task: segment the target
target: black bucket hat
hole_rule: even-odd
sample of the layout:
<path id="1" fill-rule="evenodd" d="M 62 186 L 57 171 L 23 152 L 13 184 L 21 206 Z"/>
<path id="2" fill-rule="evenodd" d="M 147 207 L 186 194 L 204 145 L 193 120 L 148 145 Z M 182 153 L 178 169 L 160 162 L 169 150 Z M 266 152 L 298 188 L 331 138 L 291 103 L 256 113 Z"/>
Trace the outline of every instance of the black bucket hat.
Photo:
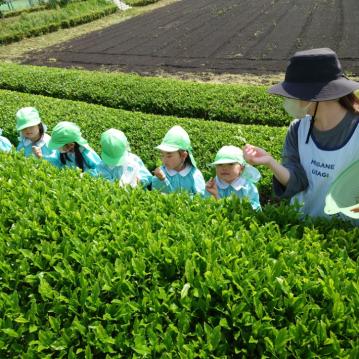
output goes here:
<path id="1" fill-rule="evenodd" d="M 296 52 L 289 60 L 289 64 L 286 70 L 285 78 L 284 82 L 278 84 L 272 87 L 268 91 L 269 93 L 295 99 L 320 102 L 318 101 L 334 100 L 349 94 L 359 89 L 359 83 L 348 79 L 344 74 L 340 63 L 338 57 L 334 51 L 328 48 L 315 49 Z"/>

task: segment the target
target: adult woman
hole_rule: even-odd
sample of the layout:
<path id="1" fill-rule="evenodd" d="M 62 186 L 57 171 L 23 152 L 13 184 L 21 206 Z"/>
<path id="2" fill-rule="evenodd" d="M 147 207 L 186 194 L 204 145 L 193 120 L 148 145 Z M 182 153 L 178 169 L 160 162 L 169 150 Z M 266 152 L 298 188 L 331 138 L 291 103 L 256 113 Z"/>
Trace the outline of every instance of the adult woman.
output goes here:
<path id="1" fill-rule="evenodd" d="M 325 216 L 323 209 L 326 195 L 331 183 L 346 167 L 359 158 L 359 100 L 354 94 L 355 90 L 359 89 L 359 83 L 348 79 L 343 73 L 337 55 L 331 49 L 323 48 L 297 52 L 290 60 L 285 77 L 285 81 L 269 89 L 269 93 L 284 97 L 284 107 L 289 114 L 296 118 L 290 125 L 286 138 L 282 156 L 282 164 L 278 163 L 269 153 L 262 149 L 251 145 L 246 145 L 244 149 L 245 159 L 252 164 L 262 164 L 270 168 L 274 175 L 274 190 L 279 197 L 291 197 L 293 202 L 297 200 L 301 205 L 302 213 L 314 216 Z"/>

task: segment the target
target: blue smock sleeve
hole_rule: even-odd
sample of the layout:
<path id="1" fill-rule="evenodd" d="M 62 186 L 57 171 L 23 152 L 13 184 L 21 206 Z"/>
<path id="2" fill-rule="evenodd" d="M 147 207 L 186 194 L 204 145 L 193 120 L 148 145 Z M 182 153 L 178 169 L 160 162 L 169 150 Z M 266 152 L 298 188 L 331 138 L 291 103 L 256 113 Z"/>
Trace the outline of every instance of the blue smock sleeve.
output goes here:
<path id="1" fill-rule="evenodd" d="M 93 169 L 101 162 L 101 158 L 99 156 L 92 148 L 85 148 L 85 149 L 82 153 L 85 163 L 85 171 L 88 171 L 89 169 Z"/>
<path id="2" fill-rule="evenodd" d="M 203 176 L 201 172 L 196 168 L 193 175 L 193 193 L 195 194 L 199 194 L 202 196 L 206 195 L 205 194 L 205 181 Z"/>

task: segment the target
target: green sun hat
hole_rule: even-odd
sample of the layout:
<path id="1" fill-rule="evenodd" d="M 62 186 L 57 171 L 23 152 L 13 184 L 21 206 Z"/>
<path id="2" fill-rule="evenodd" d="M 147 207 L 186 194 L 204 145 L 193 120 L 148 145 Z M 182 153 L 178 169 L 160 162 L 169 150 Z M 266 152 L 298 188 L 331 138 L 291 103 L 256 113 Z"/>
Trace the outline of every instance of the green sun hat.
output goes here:
<path id="1" fill-rule="evenodd" d="M 240 148 L 235 146 L 230 145 L 228 146 L 223 146 L 217 153 L 215 157 L 215 161 L 210 164 L 212 166 L 223 164 L 239 163 L 240 165 L 244 166 L 244 169 L 240 176 L 254 183 L 258 182 L 261 178 L 261 174 L 256 168 L 249 164 L 245 161 L 243 156 L 243 152 Z"/>
<path id="2" fill-rule="evenodd" d="M 37 109 L 33 107 L 24 107 L 17 111 L 16 116 L 16 129 L 17 131 L 21 131 L 26 128 L 33 126 L 38 125 L 41 123 L 41 119 L 39 113 Z"/>
<path id="3" fill-rule="evenodd" d="M 238 147 L 230 145 L 228 146 L 223 146 L 217 153 L 214 162 L 210 164 L 214 166 L 221 164 L 238 163 L 242 165 L 246 165 L 246 161 L 244 159 L 242 150 Z"/>
<path id="4" fill-rule="evenodd" d="M 76 124 L 71 122 L 64 121 L 58 123 L 54 128 L 52 132 L 51 140 L 49 141 L 48 146 L 51 149 L 57 149 L 66 145 L 67 144 L 75 142 L 82 146 L 88 143 L 81 135 L 80 128 Z"/>
<path id="5" fill-rule="evenodd" d="M 359 173 L 359 161 L 356 161 L 344 170 L 335 180 L 332 184 L 327 194 L 325 201 L 325 205 L 324 212 L 329 215 L 341 213 L 350 218 L 359 219 L 359 212 L 351 212 L 355 208 L 359 208 L 359 183 L 358 179 Z"/>
<path id="6" fill-rule="evenodd" d="M 100 142 L 102 147 L 102 151 L 101 156 L 104 163 L 109 166 L 119 166 L 123 164 L 127 156 L 129 150 L 129 146 L 127 138 L 123 132 L 119 130 L 112 128 L 102 133 Z"/>
<path id="7" fill-rule="evenodd" d="M 192 165 L 196 168 L 196 163 L 193 157 L 191 144 L 190 139 L 188 134 L 182 127 L 177 125 L 173 127 L 167 132 L 160 145 L 157 146 L 156 149 L 166 152 L 173 152 L 181 150 L 187 151 L 189 155 Z"/>

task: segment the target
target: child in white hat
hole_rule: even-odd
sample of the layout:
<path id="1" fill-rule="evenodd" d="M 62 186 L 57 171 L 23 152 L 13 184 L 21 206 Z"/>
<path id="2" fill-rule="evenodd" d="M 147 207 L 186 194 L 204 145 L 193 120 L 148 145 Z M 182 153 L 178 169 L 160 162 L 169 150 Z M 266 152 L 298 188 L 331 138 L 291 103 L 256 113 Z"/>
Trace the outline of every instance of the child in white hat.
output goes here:
<path id="1" fill-rule="evenodd" d="M 161 144 L 155 148 L 161 151 L 161 157 L 163 165 L 155 169 L 151 187 L 164 193 L 169 193 L 183 190 L 193 194 L 197 194 L 204 195 L 205 189 L 205 182 L 202 173 L 197 169 L 195 161 L 192 154 L 192 149 L 189 137 L 186 131 L 180 126 L 173 126 L 167 133 L 163 139 Z"/>
<path id="2" fill-rule="evenodd" d="M 136 155 L 130 152 L 130 149 L 127 138 L 123 132 L 112 128 L 102 133 L 101 138 L 102 153 L 101 154 L 102 161 L 97 165 L 95 169 L 90 172 L 92 175 L 104 177 L 112 182 L 118 182 L 120 186 L 129 185 L 132 187 L 136 187 L 140 182 L 144 187 L 148 187 L 151 183 L 152 179 L 152 175 L 145 166 L 142 160 Z"/>
<path id="3" fill-rule="evenodd" d="M 216 167 L 216 177 L 209 180 L 206 185 L 206 197 L 212 196 L 217 199 L 218 199 L 234 195 L 241 199 L 245 198 L 248 199 L 253 209 L 257 210 L 261 209 L 258 190 L 255 184 L 261 177 L 259 171 L 250 165 L 246 163 L 243 157 L 243 153 L 240 148 L 233 146 L 224 146 L 216 153 L 215 161 L 211 164 Z"/>
<path id="4" fill-rule="evenodd" d="M 3 152 L 9 152 L 11 150 L 12 146 L 11 142 L 6 138 L 7 137 L 2 136 L 2 129 L 0 129 L 0 151 Z"/>
<path id="5" fill-rule="evenodd" d="M 33 107 L 24 107 L 17 111 L 16 116 L 16 130 L 20 133 L 19 142 L 17 149 L 19 151 L 24 151 L 24 156 L 34 156 L 38 158 L 43 158 L 51 162 L 57 153 L 48 147 L 51 137 L 46 133 L 47 127 L 43 124 L 37 109 Z"/>

